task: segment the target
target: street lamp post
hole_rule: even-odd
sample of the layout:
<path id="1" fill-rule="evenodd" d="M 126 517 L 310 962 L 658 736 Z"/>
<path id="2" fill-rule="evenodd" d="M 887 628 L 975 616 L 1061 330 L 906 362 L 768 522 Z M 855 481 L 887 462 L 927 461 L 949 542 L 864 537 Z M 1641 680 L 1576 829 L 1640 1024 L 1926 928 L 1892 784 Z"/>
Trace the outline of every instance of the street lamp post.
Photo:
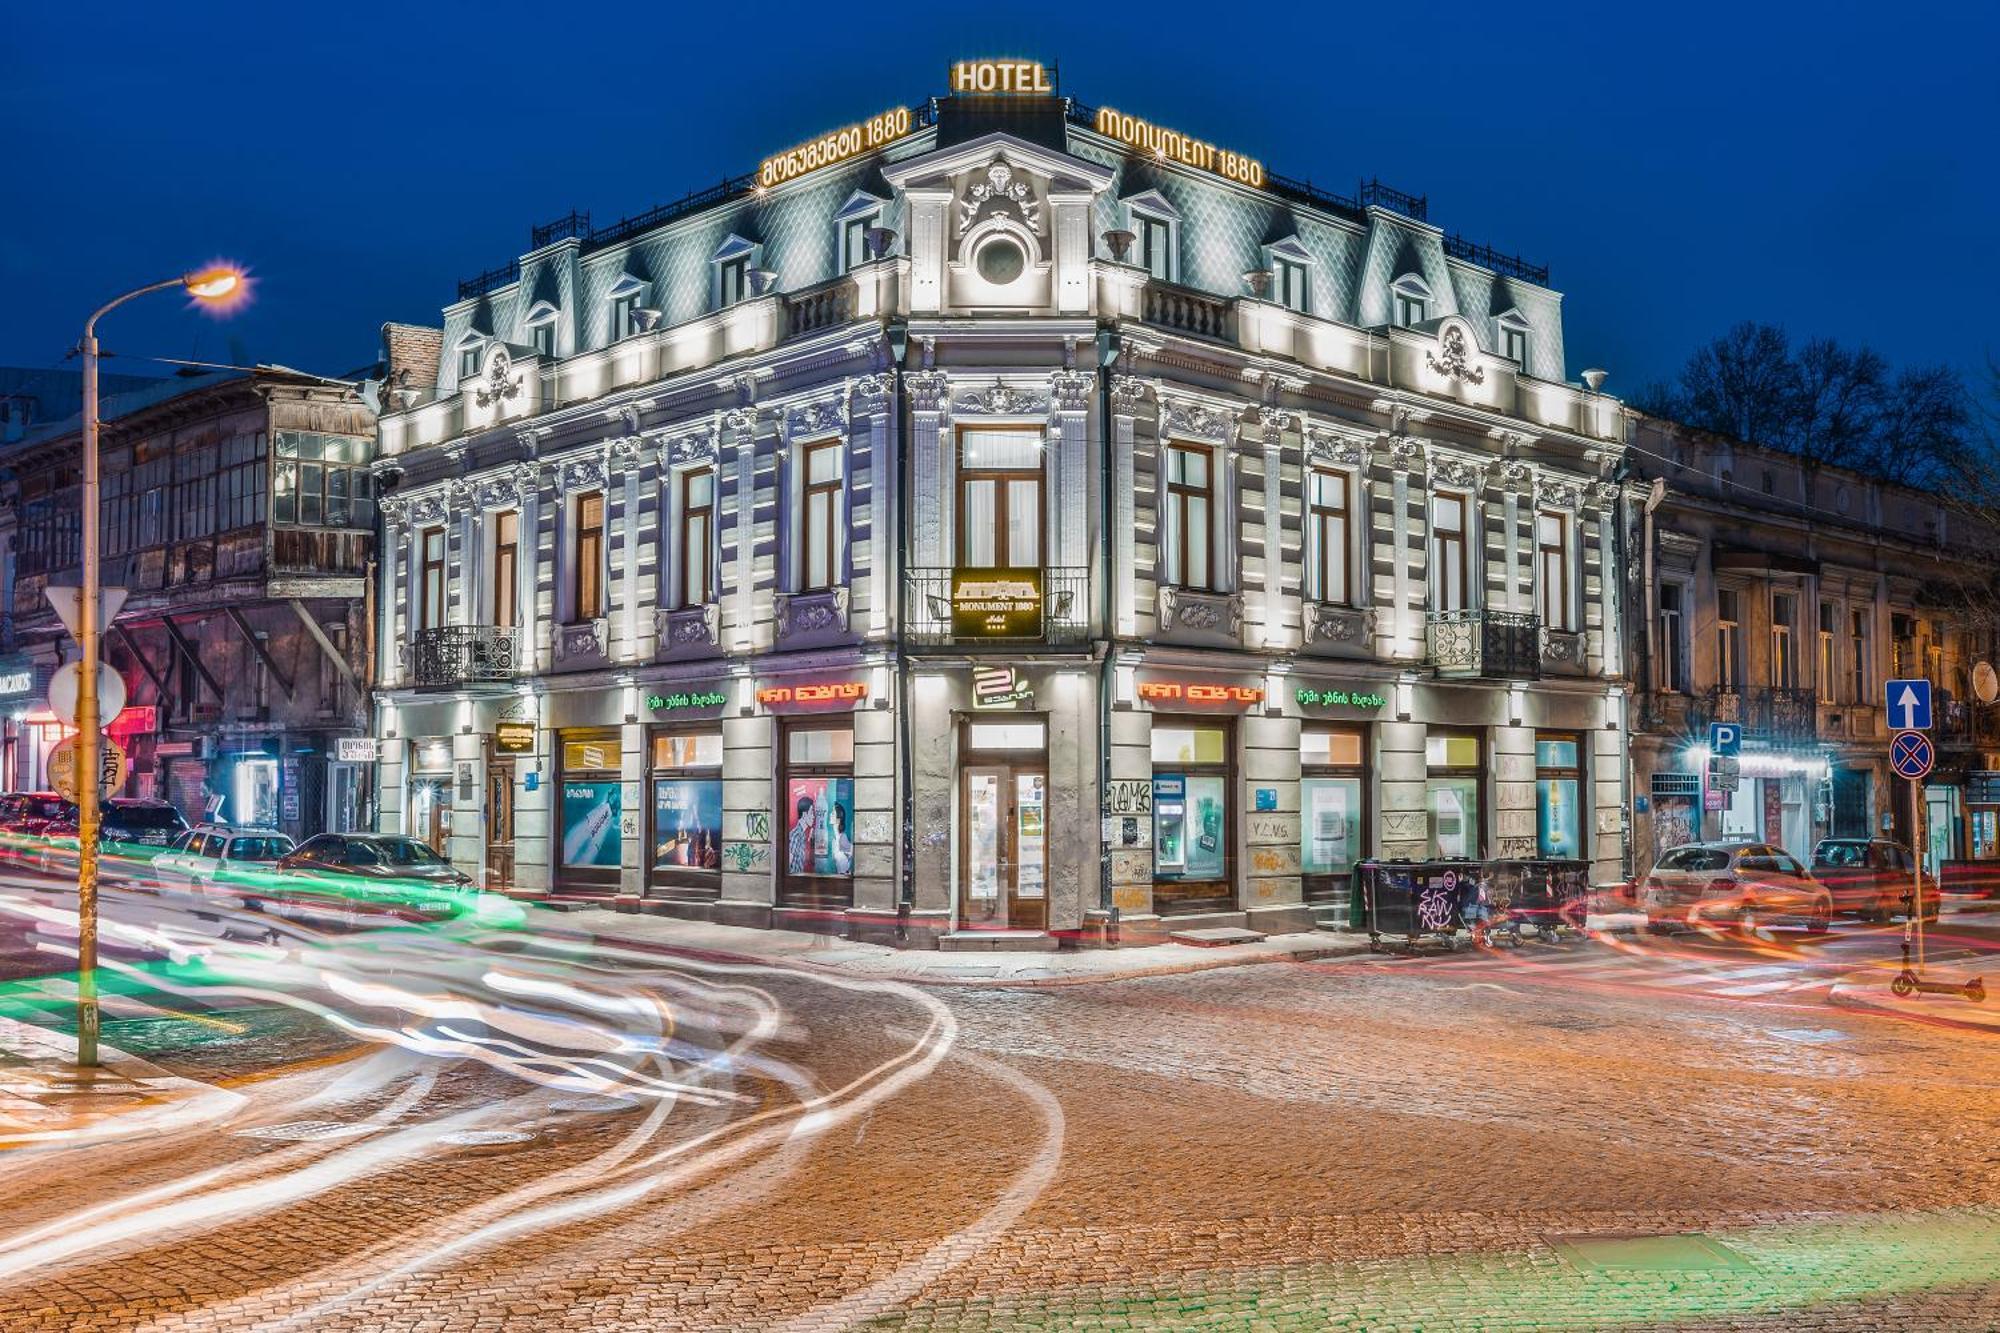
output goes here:
<path id="1" fill-rule="evenodd" d="M 184 288 L 198 303 L 222 304 L 240 292 L 245 278 L 238 269 L 217 267 L 131 290 L 100 307 L 86 322 L 82 342 L 82 411 L 79 588 L 75 628 L 79 646 L 77 715 L 78 735 L 74 767 L 78 824 L 78 1010 L 77 1065 L 84 1068 L 98 1065 L 99 1010 L 96 989 L 98 843 L 100 830 L 102 724 L 98 694 L 100 619 L 98 353 L 95 325 L 107 312 L 139 296 L 176 287 Z"/>

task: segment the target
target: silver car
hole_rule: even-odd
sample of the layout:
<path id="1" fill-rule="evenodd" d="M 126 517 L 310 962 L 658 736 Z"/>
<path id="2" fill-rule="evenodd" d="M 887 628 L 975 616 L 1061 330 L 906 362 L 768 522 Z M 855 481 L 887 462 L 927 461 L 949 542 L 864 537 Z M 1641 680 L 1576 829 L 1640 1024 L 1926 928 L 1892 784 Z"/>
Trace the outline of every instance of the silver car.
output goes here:
<path id="1" fill-rule="evenodd" d="M 1780 924 L 1801 926 L 1815 934 L 1827 932 L 1833 913 L 1832 895 L 1799 861 L 1781 848 L 1757 842 L 1717 842 L 1684 845 L 1664 853 L 1647 877 L 1641 897 L 1651 931 L 1664 932 L 1679 927 L 1726 927 L 1747 929 Z"/>

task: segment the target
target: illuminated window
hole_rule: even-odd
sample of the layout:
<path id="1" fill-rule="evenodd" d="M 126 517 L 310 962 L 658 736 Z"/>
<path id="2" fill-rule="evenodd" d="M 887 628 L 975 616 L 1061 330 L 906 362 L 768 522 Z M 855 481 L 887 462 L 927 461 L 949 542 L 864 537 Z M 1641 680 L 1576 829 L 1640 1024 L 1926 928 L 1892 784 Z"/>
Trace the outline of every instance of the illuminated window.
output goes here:
<path id="1" fill-rule="evenodd" d="M 837 440 L 807 446 L 803 454 L 803 498 L 801 528 L 800 590 L 808 591 L 832 588 L 838 580 L 838 528 L 841 518 L 842 463 L 841 446 Z"/>
<path id="2" fill-rule="evenodd" d="M 747 290 L 748 258 L 738 258 L 720 263 L 718 269 L 719 294 L 718 304 L 724 307 L 732 305 L 742 300 Z"/>
<path id="3" fill-rule="evenodd" d="M 1291 310 L 1302 312 L 1308 309 L 1307 270 L 1305 264 L 1281 258 L 1274 261 L 1274 299 L 1280 304 Z"/>
<path id="4" fill-rule="evenodd" d="M 1669 692 L 1682 692 L 1688 689 L 1686 623 L 1687 588 L 1684 584 L 1668 582 L 1659 586 L 1659 637 L 1655 670 L 1658 689 Z"/>
<path id="5" fill-rule="evenodd" d="M 1558 631 L 1568 631 L 1574 628 L 1571 615 L 1569 538 L 1570 526 L 1564 514 L 1541 510 L 1536 517 L 1537 565 L 1540 615 L 1546 628 Z"/>
<path id="6" fill-rule="evenodd" d="M 1581 737 L 1578 733 L 1538 732 L 1535 744 L 1537 800 L 1537 848 L 1539 856 L 1546 859 L 1576 859 L 1582 856 L 1581 796 L 1583 791 L 1582 752 Z"/>
<path id="7" fill-rule="evenodd" d="M 1205 446 L 1172 444 L 1167 451 L 1167 481 L 1163 540 L 1167 583 L 1192 589 L 1209 590 L 1214 588 L 1211 545 L 1213 498 L 1212 451 Z"/>
<path id="8" fill-rule="evenodd" d="M 1350 565 L 1350 521 L 1351 477 L 1343 472 L 1315 468 L 1309 475 L 1307 530 L 1310 593 L 1317 601 L 1339 605 L 1354 605 Z"/>
<path id="9" fill-rule="evenodd" d="M 1797 669 L 1795 660 L 1796 608 L 1796 596 L 1788 593 L 1773 593 L 1771 602 L 1772 631 L 1771 684 L 1778 688 L 1791 688 L 1796 685 Z"/>
<path id="10" fill-rule="evenodd" d="M 1392 307 L 1395 325 L 1410 327 L 1427 321 L 1430 317 L 1431 295 L 1429 287 L 1421 278 L 1414 275 L 1407 275 L 1396 280 L 1392 287 Z"/>
<path id="11" fill-rule="evenodd" d="M 1717 593 L 1717 686 L 1725 692 L 1733 693 L 1740 690 L 1743 672 L 1741 640 L 1740 595 L 1736 589 L 1719 589 Z"/>
<path id="12" fill-rule="evenodd" d="M 1136 245 L 1135 259 L 1154 279 L 1171 282 L 1179 279 L 1179 213 L 1167 199 L 1157 191 L 1148 191 L 1126 201 Z"/>
<path id="13" fill-rule="evenodd" d="M 706 605 L 715 598 L 713 550 L 715 497 L 715 471 L 711 466 L 684 471 L 680 477 L 680 531 L 679 538 L 680 572 L 678 605 L 684 608 Z"/>
<path id="14" fill-rule="evenodd" d="M 1816 681 L 1819 702 L 1830 704 L 1836 702 L 1836 640 L 1838 621 L 1838 609 L 1833 603 L 1821 602 L 1820 607 L 1820 619 L 1817 644 L 1818 653 Z"/>
<path id="15" fill-rule="evenodd" d="M 593 620 L 604 614 L 605 604 L 604 573 L 604 494 L 599 490 L 577 496 L 573 502 L 575 529 L 572 545 L 573 567 L 571 571 L 572 624 Z"/>
<path id="16" fill-rule="evenodd" d="M 1043 442 L 1040 429 L 965 429 L 960 430 L 959 483 L 955 564 L 961 568 L 1036 568 L 1042 564 Z"/>
<path id="17" fill-rule="evenodd" d="M 425 630 L 441 628 L 445 622 L 446 555 L 445 530 L 441 527 L 423 529 L 419 537 L 420 555 L 420 573 L 418 591 L 418 628 Z"/>
<path id="18" fill-rule="evenodd" d="M 637 311 L 641 299 L 636 292 L 614 298 L 612 304 L 612 341 L 619 341 L 632 335 L 637 329 Z"/>
<path id="19" fill-rule="evenodd" d="M 1453 493 L 1437 493 L 1431 501 L 1430 583 L 1431 610 L 1442 612 L 1462 611 L 1469 608 L 1470 573 L 1467 547 L 1469 496 Z"/>
<path id="20" fill-rule="evenodd" d="M 513 509 L 493 514 L 493 550 L 492 625 L 503 628 L 511 628 L 517 625 L 519 586 L 519 513 Z"/>
<path id="21" fill-rule="evenodd" d="M 846 220 L 842 225 L 841 242 L 841 267 L 843 272 L 851 271 L 869 260 L 866 237 L 867 231 L 878 224 L 877 214 L 871 214 Z"/>
<path id="22" fill-rule="evenodd" d="M 1529 358 L 1530 342 L 1530 329 L 1525 319 L 1510 311 L 1499 318 L 1500 343 L 1502 354 L 1525 369 Z"/>
<path id="23" fill-rule="evenodd" d="M 761 246 L 745 237 L 732 233 L 725 238 L 711 257 L 714 275 L 712 291 L 714 308 L 720 310 L 734 305 L 753 295 L 751 277 L 760 262 Z"/>
<path id="24" fill-rule="evenodd" d="M 551 302 L 545 300 L 536 302 L 529 312 L 525 321 L 527 343 L 539 357 L 546 359 L 553 357 L 555 349 L 555 334 L 558 312 Z"/>
<path id="25" fill-rule="evenodd" d="M 469 334 L 459 345 L 458 374 L 460 380 L 464 381 L 474 378 L 479 372 L 483 341 Z"/>
<path id="26" fill-rule="evenodd" d="M 1851 675 L 1850 702 L 1861 704 L 1869 702 L 1872 697 L 1869 685 L 1868 658 L 1868 644 L 1869 610 L 1855 609 L 1850 612 L 1850 653 L 1849 668 Z"/>

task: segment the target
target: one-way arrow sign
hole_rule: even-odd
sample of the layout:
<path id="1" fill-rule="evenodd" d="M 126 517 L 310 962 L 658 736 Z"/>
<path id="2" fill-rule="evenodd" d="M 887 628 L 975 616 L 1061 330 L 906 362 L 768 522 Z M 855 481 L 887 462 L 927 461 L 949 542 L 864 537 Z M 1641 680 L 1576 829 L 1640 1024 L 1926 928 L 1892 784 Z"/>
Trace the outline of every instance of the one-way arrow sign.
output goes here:
<path id="1" fill-rule="evenodd" d="M 1928 730 L 1932 725 L 1932 695 L 1931 682 L 1926 679 L 1891 679 L 1886 684 L 1885 697 L 1890 729 L 1899 731 Z"/>

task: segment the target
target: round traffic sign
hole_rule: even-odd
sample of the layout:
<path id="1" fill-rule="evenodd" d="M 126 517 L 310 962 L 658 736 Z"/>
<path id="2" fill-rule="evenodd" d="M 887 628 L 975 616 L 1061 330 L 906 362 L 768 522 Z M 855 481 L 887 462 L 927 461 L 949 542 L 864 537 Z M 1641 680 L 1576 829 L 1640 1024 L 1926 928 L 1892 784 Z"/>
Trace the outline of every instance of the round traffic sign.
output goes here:
<path id="1" fill-rule="evenodd" d="M 80 661 L 63 664 L 51 677 L 48 693 L 51 711 L 63 722 L 75 726 L 80 692 Z M 99 715 L 100 725 L 108 725 L 126 707 L 128 692 L 119 672 L 106 663 L 100 662 L 97 671 L 97 692 L 100 708 Z"/>
<path id="2" fill-rule="evenodd" d="M 47 766 L 51 785 L 66 799 L 74 803 L 77 799 L 76 758 L 78 736 L 71 736 L 64 739 L 51 751 Z M 100 795 L 109 795 L 123 787 L 129 771 L 128 755 L 111 737 L 100 737 Z"/>
<path id="3" fill-rule="evenodd" d="M 1892 741 L 1890 757 L 1893 770 L 1900 776 L 1912 780 L 1921 779 L 1932 770 L 1935 759 L 1935 749 L 1927 735 L 1915 731 L 1897 732 Z"/>

